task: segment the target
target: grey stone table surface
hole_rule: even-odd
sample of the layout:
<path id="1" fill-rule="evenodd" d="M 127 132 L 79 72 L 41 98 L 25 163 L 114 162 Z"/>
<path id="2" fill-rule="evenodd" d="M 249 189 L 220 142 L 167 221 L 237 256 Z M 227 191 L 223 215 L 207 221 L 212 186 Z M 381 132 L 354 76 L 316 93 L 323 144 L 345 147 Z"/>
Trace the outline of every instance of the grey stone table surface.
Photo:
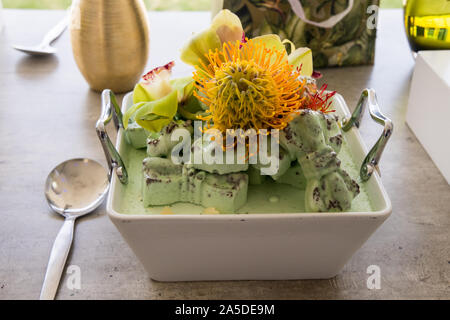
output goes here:
<path id="1" fill-rule="evenodd" d="M 330 89 L 341 92 L 352 110 L 363 88 L 370 87 L 376 89 L 382 110 L 395 122 L 395 131 L 381 162 L 382 181 L 392 201 L 393 214 L 352 258 L 337 277 L 327 280 L 198 282 L 164 283 L 151 280 L 109 219 L 103 205 L 91 215 L 78 221 L 72 249 L 66 265 L 77 265 L 81 271 L 81 288 L 72 290 L 67 285 L 70 275 L 64 273 L 57 299 L 175 299 L 179 298 L 236 299 L 246 298 L 263 299 L 377 299 L 388 298 L 450 299 L 450 187 L 404 121 L 414 61 L 408 47 L 402 24 L 401 10 L 385 10 L 380 12 L 375 65 L 321 70 Z M 44 58 L 30 58 L 10 48 L 11 43 L 33 44 L 64 15 L 63 11 L 3 10 L 5 28 L 0 35 L 0 299 L 37 299 L 39 295 L 53 241 L 63 221 L 49 209 L 44 198 L 43 187 L 48 172 L 61 161 L 75 157 L 91 157 L 106 165 L 94 128 L 100 109 L 100 95 L 90 90 L 78 70 L 71 52 L 69 37 L 67 31 L 56 43 L 58 55 Z M 151 52 L 148 69 L 177 58 L 179 48 L 190 33 L 207 26 L 210 16 L 207 12 L 150 12 Z M 372 145 L 381 132 L 380 127 L 365 118 L 360 132 L 368 145 Z M 367 268 L 371 265 L 379 265 L 381 273 L 381 289 L 372 290 L 367 289 Z M 189 70 L 179 62 L 175 72 L 181 75 Z M 433 112 L 431 106 L 424 106 L 425 112 Z"/>

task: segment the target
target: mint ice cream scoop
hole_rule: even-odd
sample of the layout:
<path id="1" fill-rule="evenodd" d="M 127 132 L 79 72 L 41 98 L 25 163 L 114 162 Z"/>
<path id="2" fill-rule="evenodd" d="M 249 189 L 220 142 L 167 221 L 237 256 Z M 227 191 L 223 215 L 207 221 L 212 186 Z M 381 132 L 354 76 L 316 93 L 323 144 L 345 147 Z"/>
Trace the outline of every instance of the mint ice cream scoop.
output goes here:
<path id="1" fill-rule="evenodd" d="M 251 167 L 252 175 L 257 174 L 261 175 L 261 169 L 273 166 L 274 168 L 274 173 L 270 175 L 275 181 L 288 170 L 291 164 L 292 159 L 288 152 L 282 148 L 278 148 L 278 153 L 272 155 L 271 148 L 271 138 L 268 136 L 267 143 L 267 152 L 256 152 L 254 162 L 245 153 L 245 149 L 249 152 L 249 146 L 241 146 L 244 151 L 239 154 L 238 147 L 228 150 L 227 149 L 223 150 L 216 142 L 211 140 L 211 136 L 207 134 L 204 134 L 202 139 L 198 139 L 194 142 L 191 154 L 191 166 L 194 168 L 212 173 L 224 174 L 238 172 L 249 171 Z M 195 152 L 199 152 L 212 158 L 216 157 L 221 160 L 221 163 L 206 163 L 204 158 L 199 162 L 195 162 Z M 231 163 L 227 163 L 227 153 L 232 152 Z M 276 159 L 277 165 L 272 164 Z M 219 151 L 221 155 L 216 156 Z M 273 160 L 272 156 L 277 158 Z M 261 178 L 256 179 L 261 180 Z"/>
<path id="2" fill-rule="evenodd" d="M 179 144 L 182 139 L 181 137 L 178 139 L 172 139 L 173 132 L 178 129 L 186 129 L 190 136 L 193 134 L 193 130 L 192 121 L 190 120 L 185 121 L 181 120 L 171 122 L 166 126 L 158 133 L 150 135 L 147 141 L 147 154 L 151 157 L 161 157 L 170 158 L 173 148 Z"/>
<path id="3" fill-rule="evenodd" d="M 173 164 L 171 160 L 155 157 L 152 157 L 143 159 L 143 181 L 142 185 L 143 189 L 142 193 L 144 206 L 157 205 L 164 205 L 173 203 L 180 200 L 181 186 L 184 179 L 183 174 L 183 166 Z"/>
<path id="4" fill-rule="evenodd" d="M 238 155 L 235 148 L 229 151 L 233 152 L 232 163 L 227 163 L 226 154 L 227 152 L 219 145 L 214 141 L 211 140 L 211 135 L 205 133 L 202 138 L 195 140 L 192 147 L 190 166 L 196 169 L 205 171 L 210 173 L 225 174 L 247 171 L 249 166 L 243 154 L 241 159 L 238 159 Z M 204 158 L 208 158 L 212 159 L 217 158 L 222 163 L 207 163 Z M 202 157 L 195 157 L 197 152 Z M 217 153 L 222 152 L 221 156 Z"/>
<path id="5" fill-rule="evenodd" d="M 359 194 L 360 190 L 359 185 L 353 180 L 350 177 L 345 170 L 339 168 L 334 171 L 327 174 L 318 179 L 307 179 L 307 182 L 305 194 L 305 206 L 306 210 L 314 212 L 333 211 L 344 211 L 350 209 L 353 199 Z"/>
<path id="6" fill-rule="evenodd" d="M 338 154 L 342 145 L 343 138 L 340 132 L 336 117 L 316 111 L 306 109 L 300 110 L 296 116 L 280 134 L 280 144 L 288 151 L 292 158 L 296 159 L 301 168 L 306 181 L 305 202 L 305 209 L 312 212 L 323 211 L 344 211 L 350 209 L 352 200 L 359 194 L 359 185 L 353 180 L 349 176 L 346 171 L 340 167 L 341 162 L 338 158 Z"/>
<path id="7" fill-rule="evenodd" d="M 308 109 L 301 109 L 283 130 L 280 134 L 280 145 L 286 149 L 293 159 L 299 158 L 306 153 L 314 152 L 326 146 L 330 147 L 337 153 L 339 153 L 342 143 L 343 138 L 338 123 L 338 119 L 336 116 Z"/>
<path id="8" fill-rule="evenodd" d="M 125 136 L 126 141 L 136 149 L 141 149 L 146 147 L 147 145 L 147 140 L 149 133 L 149 132 L 140 126 L 134 121 L 131 121 L 128 126 L 127 129 L 124 130 Z"/>
<path id="9" fill-rule="evenodd" d="M 258 154 L 257 164 L 249 165 L 258 170 L 262 175 L 261 170 L 262 168 L 266 168 L 271 166 L 270 161 L 277 161 L 278 163 L 274 174 L 269 175 L 272 179 L 277 180 L 284 175 L 291 165 L 292 159 L 290 155 L 284 148 L 280 147 L 278 149 L 278 154 L 277 159 L 271 159 L 272 155 L 271 148 L 271 144 L 269 141 L 268 146 L 268 150 L 267 154 Z M 270 163 L 268 164 L 261 164 L 263 163 Z"/>
<path id="10" fill-rule="evenodd" d="M 175 164 L 169 159 L 154 157 L 150 157 L 143 160 L 143 200 L 144 206 L 165 205 L 169 205 L 178 202 L 188 202 L 206 207 L 212 207 L 223 213 L 234 213 L 246 203 L 247 199 L 248 177 L 246 173 L 234 173 L 222 175 L 209 173 L 195 169 L 186 165 Z"/>

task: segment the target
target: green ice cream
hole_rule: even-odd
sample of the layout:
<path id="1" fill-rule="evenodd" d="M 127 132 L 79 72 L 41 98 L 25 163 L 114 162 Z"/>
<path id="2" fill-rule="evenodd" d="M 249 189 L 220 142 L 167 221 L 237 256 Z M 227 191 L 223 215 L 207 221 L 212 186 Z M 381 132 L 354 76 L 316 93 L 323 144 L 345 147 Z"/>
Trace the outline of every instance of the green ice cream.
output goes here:
<path id="1" fill-rule="evenodd" d="M 282 190 L 284 184 L 304 193 L 303 209 L 308 212 L 329 211 L 343 211 L 350 210 L 353 200 L 360 192 L 360 187 L 341 166 L 341 161 L 338 156 L 344 141 L 338 124 L 337 116 L 307 109 L 298 111 L 294 117 L 280 133 L 280 140 L 278 156 L 278 166 L 275 174 L 268 176 L 262 175 L 261 170 L 271 166 L 271 136 L 268 137 L 268 151 L 266 155 L 258 151 L 256 163 L 249 162 L 249 158 L 238 159 L 237 148 L 233 149 L 233 163 L 227 163 L 226 152 L 207 133 L 188 147 L 189 154 L 180 165 L 173 162 L 170 155 L 175 151 L 180 155 L 179 150 L 187 151 L 181 141 L 190 142 L 194 133 L 192 120 L 173 120 L 159 131 L 151 133 L 140 126 L 131 117 L 125 130 L 125 140 L 135 149 L 146 148 L 147 156 L 143 163 L 142 198 L 144 207 L 167 205 L 178 203 L 190 203 L 207 207 L 213 207 L 223 213 L 232 213 L 237 212 L 246 205 L 247 201 L 254 201 L 247 198 L 248 185 L 258 188 L 275 183 Z M 189 139 L 177 138 L 173 136 L 177 129 L 184 129 Z M 222 163 L 206 162 L 205 157 L 211 160 L 222 156 Z M 195 156 L 198 151 L 201 155 L 200 160 Z"/>
<path id="2" fill-rule="evenodd" d="M 289 167 L 289 168 L 283 175 L 279 177 L 276 181 L 278 183 L 286 184 L 296 188 L 304 190 L 306 187 L 306 179 L 304 175 L 303 171 L 301 167 L 297 162 L 293 166 Z"/>
<path id="3" fill-rule="evenodd" d="M 321 211 L 344 211 L 350 209 L 352 201 L 359 193 L 359 185 L 353 180 L 349 176 L 346 171 L 340 167 L 341 163 L 337 156 L 341 148 L 343 139 L 339 129 L 336 117 L 319 112 L 306 109 L 307 110 L 300 110 L 296 116 L 280 134 L 280 143 L 289 153 L 291 157 L 296 158 L 306 179 L 305 204 L 306 210 L 314 212 Z"/>
<path id="4" fill-rule="evenodd" d="M 194 153 L 199 150 L 214 157 L 217 145 L 206 135 L 194 142 L 190 153 L 191 164 L 174 164 L 170 159 L 170 154 L 179 141 L 172 141 L 172 135 L 176 128 L 188 128 L 188 134 L 192 134 L 192 121 L 173 121 L 158 133 L 150 135 L 147 142 L 147 153 L 149 157 L 144 160 L 144 174 L 142 190 L 144 206 L 166 205 L 181 202 L 187 202 L 217 209 L 221 212 L 235 212 L 247 202 L 247 185 L 263 185 L 267 179 L 305 191 L 305 210 L 313 212 L 322 211 L 343 211 L 351 209 L 352 201 L 360 191 L 358 185 L 341 166 L 341 162 L 338 157 L 343 141 L 336 117 L 312 110 L 301 110 L 280 134 L 279 163 L 278 171 L 268 178 L 261 174 L 261 161 L 266 162 L 271 155 L 270 148 L 266 159 L 258 159 L 257 164 L 206 164 L 204 160 L 199 165 L 194 162 Z M 223 162 L 226 162 L 226 152 L 223 152 Z M 236 150 L 233 158 L 237 160 Z"/>
<path id="5" fill-rule="evenodd" d="M 149 132 L 138 125 L 135 121 L 131 121 L 128 126 L 124 131 L 127 142 L 135 148 L 138 149 L 145 148 L 147 145 L 147 138 L 149 134 Z"/>
<path id="6" fill-rule="evenodd" d="M 191 168 L 185 165 L 178 164 L 174 164 L 171 160 L 157 157 L 150 157 L 143 160 L 144 169 L 143 180 L 143 206 L 168 205 L 179 202 L 188 202 L 206 207 L 212 207 L 223 213 L 234 213 L 246 203 L 247 197 L 248 178 L 246 173 L 234 173 L 222 175 L 209 173 Z"/>
<path id="7" fill-rule="evenodd" d="M 279 146 L 278 155 L 278 166 L 274 174 L 270 175 L 271 179 L 277 180 L 286 173 L 286 171 L 290 168 L 292 160 L 288 152 L 283 148 Z M 266 168 L 270 166 L 270 164 L 261 164 L 264 163 L 269 163 L 270 158 L 272 155 L 270 148 L 271 144 L 272 143 L 268 142 L 268 151 L 266 155 L 258 154 L 257 163 L 249 166 L 256 168 L 261 174 L 261 168 Z"/>
<path id="8" fill-rule="evenodd" d="M 250 166 L 249 167 L 247 172 L 249 179 L 249 184 L 252 185 L 259 185 L 263 184 L 266 180 L 267 175 L 262 175 L 260 169 L 256 168 L 256 167 L 252 165 Z"/>
<path id="9" fill-rule="evenodd" d="M 147 154 L 152 157 L 159 157 L 170 158 L 173 148 L 179 144 L 182 140 L 182 138 L 175 139 L 174 140 L 172 136 L 177 129 L 186 129 L 188 134 L 188 135 L 192 135 L 193 131 L 192 121 L 190 120 L 185 121 L 181 120 L 176 120 L 178 121 L 173 121 L 166 126 L 157 134 L 150 136 L 147 141 Z"/>
<path id="10" fill-rule="evenodd" d="M 248 168 L 248 163 L 245 161 L 241 161 L 242 163 L 238 163 L 238 156 L 235 148 L 234 150 L 233 163 L 227 164 L 226 161 L 226 153 L 215 141 L 211 141 L 211 136 L 207 134 L 204 134 L 203 137 L 198 139 L 193 143 L 191 155 L 191 166 L 196 169 L 205 171 L 211 173 L 224 174 L 240 172 L 245 172 Z M 206 163 L 204 155 L 208 155 L 211 159 L 215 157 L 216 151 L 219 147 L 222 153 L 221 163 Z M 197 163 L 195 156 L 196 156 L 196 153 L 202 154 L 203 158 L 200 158 L 200 163 Z"/>
<path id="11" fill-rule="evenodd" d="M 236 214 L 271 213 L 296 213 L 307 212 L 305 205 L 305 186 L 293 187 L 292 184 L 284 181 L 288 176 L 289 171 L 293 170 L 297 166 L 292 166 L 285 175 L 279 178 L 276 182 L 268 176 L 262 176 L 257 173 L 254 177 L 262 177 L 260 184 L 251 184 L 252 170 L 251 165 L 247 173 L 249 177 L 249 183 L 246 203 L 235 212 Z M 203 214 L 204 207 L 186 202 L 178 202 L 170 205 L 160 205 L 144 206 L 142 197 L 143 181 L 143 160 L 148 156 L 143 148 L 138 150 L 123 141 L 120 152 L 127 167 L 129 175 L 129 180 L 128 184 L 119 186 L 122 191 L 120 199 L 115 206 L 115 210 L 121 213 L 126 214 L 159 215 L 163 211 L 165 206 L 168 206 L 174 214 Z M 341 167 L 347 171 L 351 177 L 359 177 L 360 162 L 356 163 L 352 156 L 350 149 L 344 137 L 343 143 L 339 157 L 342 162 Z M 349 211 L 354 212 L 370 212 L 374 210 L 367 192 L 365 183 L 360 183 L 360 194 L 352 201 L 352 205 Z M 268 201 L 274 197 L 278 198 L 277 202 Z M 290 180 L 297 181 L 295 178 Z"/>

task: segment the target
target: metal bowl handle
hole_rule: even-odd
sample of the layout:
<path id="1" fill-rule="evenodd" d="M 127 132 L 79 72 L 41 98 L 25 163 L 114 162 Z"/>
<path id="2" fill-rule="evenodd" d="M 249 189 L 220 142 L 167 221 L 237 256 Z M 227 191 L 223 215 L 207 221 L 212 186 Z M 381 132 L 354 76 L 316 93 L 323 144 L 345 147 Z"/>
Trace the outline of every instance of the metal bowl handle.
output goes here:
<path id="1" fill-rule="evenodd" d="M 128 176 L 127 171 L 120 155 L 111 141 L 105 128 L 106 125 L 113 119 L 117 131 L 121 128 L 123 128 L 122 115 L 121 111 L 114 94 L 110 89 L 103 90 L 101 99 L 102 103 L 101 114 L 96 124 L 96 131 L 99 138 L 108 163 L 109 171 L 109 180 L 111 180 L 112 172 L 115 171 L 121 183 L 127 184 L 128 180 Z"/>
<path id="2" fill-rule="evenodd" d="M 342 130 L 346 132 L 354 126 L 359 128 L 362 116 L 366 105 L 368 104 L 371 117 L 374 121 L 384 126 L 384 129 L 380 137 L 364 159 L 360 171 L 360 176 L 363 182 L 369 180 L 374 170 L 376 170 L 380 174 L 378 166 L 380 160 L 385 147 L 393 131 L 393 122 L 383 114 L 380 109 L 377 101 L 376 92 L 372 89 L 364 89 L 356 107 L 350 118 L 344 120 L 343 123 Z"/>

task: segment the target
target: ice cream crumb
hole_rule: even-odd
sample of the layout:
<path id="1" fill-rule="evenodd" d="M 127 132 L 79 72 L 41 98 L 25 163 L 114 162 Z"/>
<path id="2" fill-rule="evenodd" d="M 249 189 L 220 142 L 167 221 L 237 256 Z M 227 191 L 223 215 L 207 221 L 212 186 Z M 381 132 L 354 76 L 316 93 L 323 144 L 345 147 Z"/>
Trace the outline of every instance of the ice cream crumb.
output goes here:
<path id="1" fill-rule="evenodd" d="M 207 207 L 209 208 L 205 208 L 203 211 L 204 214 L 220 214 L 220 213 L 216 208 L 212 207 Z"/>
<path id="2" fill-rule="evenodd" d="M 161 214 L 174 214 L 174 213 L 170 207 L 166 206 L 165 206 L 161 212 Z"/>
<path id="3" fill-rule="evenodd" d="M 269 198 L 269 202 L 273 203 L 277 203 L 279 201 L 279 197 L 277 196 L 272 196 Z"/>

